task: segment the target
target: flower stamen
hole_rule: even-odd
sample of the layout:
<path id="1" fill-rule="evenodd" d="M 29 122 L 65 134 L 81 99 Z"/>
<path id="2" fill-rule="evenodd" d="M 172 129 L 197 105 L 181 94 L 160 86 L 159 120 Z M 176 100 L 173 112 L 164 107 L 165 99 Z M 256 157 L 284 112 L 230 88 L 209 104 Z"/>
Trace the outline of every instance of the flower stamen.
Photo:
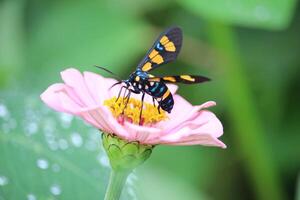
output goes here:
<path id="1" fill-rule="evenodd" d="M 144 102 L 141 120 L 141 123 L 140 120 L 140 114 L 142 103 L 140 100 L 133 98 L 129 98 L 129 100 L 126 98 L 119 98 L 117 101 L 117 97 L 113 97 L 113 98 L 105 100 L 104 105 L 108 107 L 112 113 L 115 118 L 121 123 L 125 120 L 129 121 L 135 124 L 147 125 L 151 125 L 156 123 L 167 119 L 168 118 L 166 112 L 162 110 L 159 112 L 157 107 L 156 107 L 152 104 L 145 102 Z M 127 100 L 128 102 L 126 106 L 126 104 Z"/>

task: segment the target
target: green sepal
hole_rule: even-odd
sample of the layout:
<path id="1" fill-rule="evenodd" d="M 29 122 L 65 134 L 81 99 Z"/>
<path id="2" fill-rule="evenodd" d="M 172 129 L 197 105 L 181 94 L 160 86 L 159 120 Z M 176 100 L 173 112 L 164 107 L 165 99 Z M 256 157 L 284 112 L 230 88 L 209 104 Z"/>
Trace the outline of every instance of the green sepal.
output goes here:
<path id="1" fill-rule="evenodd" d="M 103 146 L 109 158 L 110 163 L 112 168 L 115 170 L 130 171 L 134 169 L 141 164 L 151 156 L 152 150 L 154 146 L 152 145 L 147 145 L 138 143 L 140 142 L 134 141 L 130 142 L 120 138 L 118 136 L 111 134 L 106 133 L 102 133 L 102 138 Z"/>

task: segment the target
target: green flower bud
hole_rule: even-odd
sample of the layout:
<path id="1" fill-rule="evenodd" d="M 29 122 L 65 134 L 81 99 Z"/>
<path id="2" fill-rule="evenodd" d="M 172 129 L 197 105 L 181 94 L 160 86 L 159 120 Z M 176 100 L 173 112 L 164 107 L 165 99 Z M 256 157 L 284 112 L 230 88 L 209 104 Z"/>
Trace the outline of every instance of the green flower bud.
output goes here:
<path id="1" fill-rule="evenodd" d="M 137 141 L 129 142 L 120 138 L 115 135 L 104 133 L 102 135 L 102 140 L 104 149 L 105 149 L 110 161 L 111 167 L 115 170 L 127 171 L 131 171 L 138 166 L 148 159 L 152 152 L 152 150 L 154 146 L 150 145 L 141 144 Z"/>

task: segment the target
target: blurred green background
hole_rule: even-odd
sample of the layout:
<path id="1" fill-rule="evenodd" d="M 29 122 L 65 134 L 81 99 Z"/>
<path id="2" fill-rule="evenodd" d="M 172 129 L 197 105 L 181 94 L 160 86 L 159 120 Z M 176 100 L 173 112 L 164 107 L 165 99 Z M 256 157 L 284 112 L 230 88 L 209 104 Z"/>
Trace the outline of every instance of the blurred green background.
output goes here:
<path id="1" fill-rule="evenodd" d="M 177 61 L 156 70 L 153 74 L 203 74 L 214 80 L 206 84 L 190 86 L 180 85 L 179 93 L 194 104 L 199 104 L 209 100 L 215 100 L 219 105 L 212 109 L 223 122 L 225 132 L 221 139 L 229 146 L 226 150 L 199 146 L 179 147 L 160 146 L 156 147 L 150 159 L 130 176 L 121 199 L 161 200 L 197 199 L 256 199 L 263 200 L 300 199 L 300 133 L 299 129 L 300 111 L 300 10 L 295 0 L 213 0 L 207 1 L 189 0 L 113 1 L 54 0 L 50 1 L 32 0 L 0 0 L 0 200 L 15 199 L 37 200 L 42 199 L 103 199 L 109 173 L 107 159 L 101 146 L 99 132 L 78 119 L 66 114 L 57 113 L 47 108 L 40 101 L 39 94 L 51 84 L 60 81 L 59 72 L 68 67 L 72 66 L 84 71 L 93 71 L 107 75 L 93 68 L 95 64 L 106 67 L 125 78 L 133 71 L 159 33 L 169 26 L 178 25 L 183 29 L 184 35 L 183 47 Z"/>

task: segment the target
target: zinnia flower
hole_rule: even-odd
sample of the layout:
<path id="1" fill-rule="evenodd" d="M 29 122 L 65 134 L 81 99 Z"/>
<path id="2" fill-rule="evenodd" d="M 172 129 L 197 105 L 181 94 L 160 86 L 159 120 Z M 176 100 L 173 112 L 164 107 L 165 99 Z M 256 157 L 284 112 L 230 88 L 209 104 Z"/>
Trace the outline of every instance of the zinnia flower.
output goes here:
<path id="1" fill-rule="evenodd" d="M 217 117 L 211 112 L 206 109 L 217 104 L 213 101 L 209 101 L 200 105 L 193 106 L 181 96 L 176 93 L 177 85 L 168 85 L 175 102 L 172 112 L 169 114 L 162 110 L 159 112 L 152 102 L 152 98 L 148 95 L 145 96 L 145 100 L 141 124 L 139 122 L 139 117 L 141 105 L 140 95 L 132 94 L 124 111 L 124 105 L 127 100 L 123 98 L 123 94 L 117 101 L 117 97 L 120 90 L 120 85 L 110 88 L 117 80 L 102 77 L 101 75 L 90 72 L 84 72 L 82 75 L 77 69 L 71 68 L 61 72 L 61 76 L 64 83 L 57 83 L 52 85 L 41 95 L 41 99 L 50 107 L 57 111 L 69 113 L 81 117 L 88 123 L 106 133 L 115 135 L 124 140 L 130 142 L 136 141 L 145 145 L 155 145 L 159 144 L 172 145 L 197 145 L 214 146 L 226 148 L 226 145 L 218 139 L 223 133 L 223 128 L 221 123 Z"/>
<path id="2" fill-rule="evenodd" d="M 41 95 L 41 99 L 50 107 L 57 111 L 69 113 L 80 117 L 90 124 L 102 131 L 102 142 L 109 158 L 112 169 L 110 179 L 105 197 L 105 200 L 117 200 L 120 196 L 127 177 L 133 169 L 148 159 L 151 154 L 153 147 L 158 144 L 175 145 L 199 145 L 214 146 L 226 148 L 226 145 L 218 139 L 223 133 L 223 128 L 221 123 L 213 113 L 204 109 L 216 105 L 212 100 L 201 105 L 193 106 L 183 98 L 176 94 L 177 85 L 168 85 L 175 102 L 172 112 L 169 114 L 162 110 L 158 111 L 157 107 L 152 103 L 152 97 L 146 95 L 142 112 L 142 116 L 140 119 L 140 113 L 142 105 L 139 95 L 133 93 L 129 99 L 123 94 L 118 98 L 121 86 L 117 85 L 111 89 L 111 87 L 117 80 L 106 78 L 91 72 L 85 72 L 82 74 L 76 69 L 70 68 L 60 73 L 64 83 L 57 83 L 52 85 Z"/>

